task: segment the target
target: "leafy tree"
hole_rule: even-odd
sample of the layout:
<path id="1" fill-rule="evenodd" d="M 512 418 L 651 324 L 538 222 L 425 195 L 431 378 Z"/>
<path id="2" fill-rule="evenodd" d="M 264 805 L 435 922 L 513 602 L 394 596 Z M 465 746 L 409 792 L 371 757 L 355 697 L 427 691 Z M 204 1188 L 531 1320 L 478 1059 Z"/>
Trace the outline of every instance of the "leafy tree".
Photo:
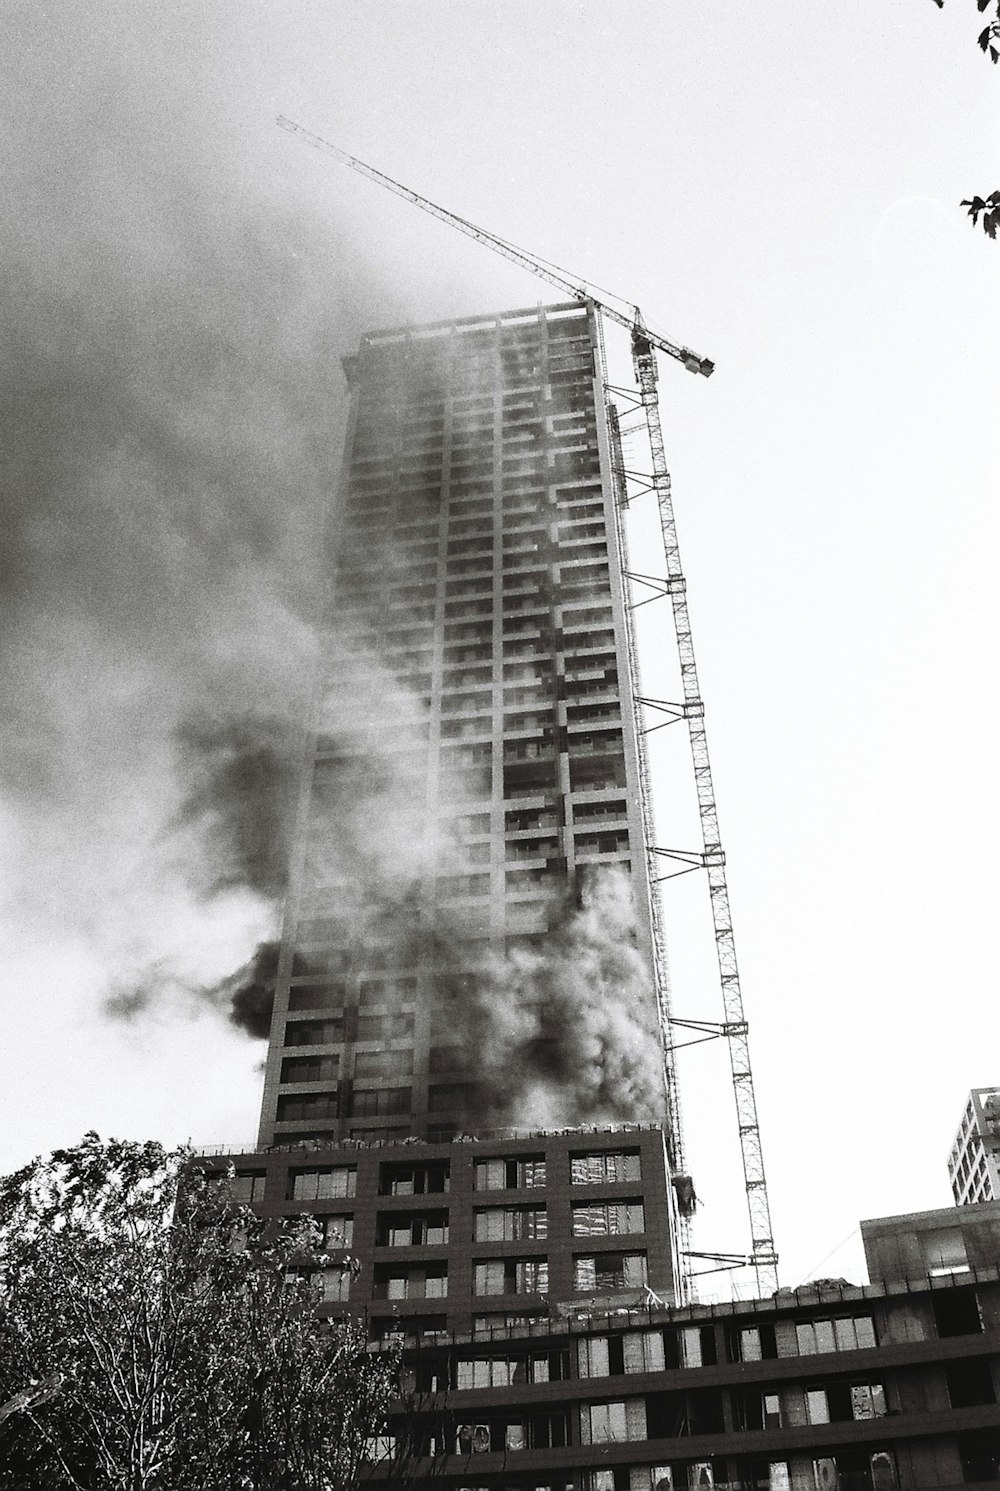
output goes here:
<path id="1" fill-rule="evenodd" d="M 977 43 L 984 54 L 988 54 L 993 62 L 997 63 L 1000 58 L 1000 0 L 976 0 L 978 10 L 981 14 L 992 10 L 996 18 L 989 21 L 987 25 L 978 36 Z M 944 7 L 944 0 L 934 0 L 940 9 Z"/>
<path id="2" fill-rule="evenodd" d="M 394 1384 L 395 1361 L 369 1353 L 359 1327 L 322 1320 L 310 1275 L 318 1269 L 351 1265 L 321 1252 L 318 1229 L 306 1219 L 267 1224 L 234 1203 L 228 1181 L 200 1171 L 189 1153 L 152 1143 L 104 1142 L 91 1132 L 79 1145 L 36 1161 L 0 1182 L 0 1488 L 11 1491 L 323 1491 L 345 1491 L 356 1484 L 365 1442 L 380 1432 Z"/>
<path id="3" fill-rule="evenodd" d="M 978 225 L 979 214 L 983 213 L 983 229 L 991 239 L 996 239 L 1000 223 L 1000 189 L 983 198 L 977 195 L 962 201 L 961 205 L 967 207 L 974 226 Z M 990 10 L 994 14 L 977 38 L 980 49 L 989 56 L 994 64 L 1000 61 L 1000 0 L 976 0 L 978 10 L 982 14 Z M 944 0 L 934 0 L 940 9 L 944 7 Z"/>
<path id="4" fill-rule="evenodd" d="M 990 238 L 995 239 L 1000 228 L 1000 190 L 992 193 L 984 199 L 977 197 L 970 199 L 964 199 L 961 204 L 969 208 L 969 214 L 972 218 L 974 226 L 978 224 L 979 213 L 983 213 L 983 226 L 986 233 Z"/>

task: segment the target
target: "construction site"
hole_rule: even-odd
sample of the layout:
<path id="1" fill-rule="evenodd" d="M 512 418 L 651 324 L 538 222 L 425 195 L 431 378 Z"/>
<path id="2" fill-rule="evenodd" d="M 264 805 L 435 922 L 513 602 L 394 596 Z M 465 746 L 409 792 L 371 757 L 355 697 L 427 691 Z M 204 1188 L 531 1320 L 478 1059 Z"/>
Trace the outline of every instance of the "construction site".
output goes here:
<path id="1" fill-rule="evenodd" d="M 351 405 L 340 487 L 330 503 L 322 654 L 304 744 L 289 893 L 277 969 L 258 1149 L 234 1156 L 236 1193 L 267 1217 L 309 1212 L 322 1224 L 333 1260 L 317 1279 L 327 1312 L 364 1316 L 374 1341 L 404 1345 L 407 1393 L 369 1462 L 373 1481 L 497 1491 L 627 1491 L 720 1486 L 858 1491 L 987 1481 L 997 1474 L 1000 1318 L 996 1202 L 967 1209 L 961 1226 L 939 1211 L 865 1224 L 870 1285 L 831 1279 L 780 1289 L 721 832 L 659 404 L 659 376 L 712 375 L 713 362 L 649 328 L 640 309 L 465 221 L 282 117 L 281 128 L 537 276 L 559 297 L 547 304 L 367 333 L 344 364 Z M 727 1050 L 730 1148 L 742 1173 L 743 1213 L 705 1214 L 684 1138 L 684 1084 L 703 1045 Z M 715 987 L 678 992 L 669 973 L 674 881 L 698 880 Z M 604 330 L 628 343 L 632 383 L 611 380 Z M 932 1267 L 938 1242 L 959 1228 L 964 1261 Z"/>

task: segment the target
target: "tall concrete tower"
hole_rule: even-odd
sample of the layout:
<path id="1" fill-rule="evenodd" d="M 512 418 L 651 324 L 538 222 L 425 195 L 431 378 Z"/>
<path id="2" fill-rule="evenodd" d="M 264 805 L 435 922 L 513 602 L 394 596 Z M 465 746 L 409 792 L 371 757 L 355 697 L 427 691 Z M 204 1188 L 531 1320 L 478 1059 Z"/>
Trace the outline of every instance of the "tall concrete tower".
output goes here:
<path id="1" fill-rule="evenodd" d="M 421 1339 L 455 1331 L 481 1335 L 542 1324 L 562 1310 L 682 1299 L 681 1217 L 694 1198 L 677 1160 L 664 1046 L 658 927 L 648 879 L 644 757 L 636 717 L 615 440 L 605 403 L 600 330 L 592 307 L 573 303 L 367 335 L 346 366 L 352 396 L 342 480 L 330 520 L 329 590 L 315 707 L 306 744 L 291 885 L 279 963 L 258 1151 L 236 1158 L 236 1191 L 266 1215 L 313 1214 L 334 1246 L 350 1248 L 351 1269 L 332 1263 L 319 1280 L 328 1309 L 365 1313 L 374 1334 Z"/>
<path id="2" fill-rule="evenodd" d="M 352 401 L 344 474 L 331 521 L 326 652 L 302 795 L 294 872 L 278 978 L 260 1140 L 381 1138 L 477 1131 L 496 1123 L 656 1118 L 664 1109 L 640 762 L 631 688 L 623 567 L 598 327 L 591 308 L 570 304 L 369 335 L 347 365 Z"/>

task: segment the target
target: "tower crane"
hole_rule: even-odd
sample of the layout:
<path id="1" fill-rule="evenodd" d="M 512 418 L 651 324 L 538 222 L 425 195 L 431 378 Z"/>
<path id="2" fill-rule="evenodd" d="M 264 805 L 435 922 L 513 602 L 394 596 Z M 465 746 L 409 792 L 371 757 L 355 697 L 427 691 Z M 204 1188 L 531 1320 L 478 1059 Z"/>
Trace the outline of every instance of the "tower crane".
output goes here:
<path id="1" fill-rule="evenodd" d="M 564 292 L 572 299 L 591 302 L 608 319 L 628 329 L 651 346 L 678 360 L 691 372 L 709 377 L 714 369 L 714 363 L 686 348 L 677 346 L 664 337 L 645 327 L 638 306 L 632 306 L 630 315 L 604 301 L 586 283 L 575 281 L 556 266 L 451 212 L 392 179 L 382 172 L 283 116 L 278 116 L 277 124 L 306 143 L 338 160 L 373 181 L 507 258 L 512 262 L 544 279 Z"/>
<path id="2" fill-rule="evenodd" d="M 644 699 L 636 686 L 637 707 L 650 706 L 666 713 L 668 723 L 683 719 L 688 726 L 702 839 L 700 851 L 678 851 L 647 845 L 651 866 L 660 856 L 684 863 L 685 868 L 704 868 L 707 873 L 725 1019 L 716 1025 L 672 1019 L 663 1004 L 661 969 L 657 979 L 664 1023 L 727 1037 L 735 1097 L 752 1243 L 752 1264 L 760 1295 L 777 1289 L 777 1257 L 774 1245 L 728 891 L 692 636 L 659 412 L 656 352 L 662 352 L 681 363 L 688 371 L 709 377 L 715 363 L 647 328 L 638 306 L 576 278 L 548 261 L 442 207 L 282 115 L 276 123 L 286 131 L 554 286 L 574 301 L 592 304 L 602 317 L 629 330 L 635 375 L 649 443 L 652 474 L 641 490 L 656 494 L 667 570 L 666 579 L 653 582 L 671 603 L 684 701 L 676 704 Z M 666 1042 L 667 1083 L 676 1156 L 683 1155 L 679 1108 L 672 1064 L 673 1043 Z M 654 895 L 654 935 L 658 958 L 664 956 Z M 624 504 L 628 502 L 627 474 L 620 466 L 616 473 Z M 643 755 L 640 763 L 645 797 L 648 781 Z M 634 671 L 635 650 L 630 638 L 630 657 Z M 650 577 L 629 577 L 647 585 Z M 670 875 L 652 876 L 654 884 Z"/>

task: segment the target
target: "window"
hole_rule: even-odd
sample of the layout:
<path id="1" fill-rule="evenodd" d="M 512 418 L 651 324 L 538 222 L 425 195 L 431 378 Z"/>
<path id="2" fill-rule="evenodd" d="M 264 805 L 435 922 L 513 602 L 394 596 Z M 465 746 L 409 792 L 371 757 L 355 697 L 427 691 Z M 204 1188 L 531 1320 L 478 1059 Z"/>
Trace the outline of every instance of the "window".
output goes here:
<path id="1" fill-rule="evenodd" d="M 760 1326 L 741 1328 L 737 1327 L 727 1333 L 727 1353 L 730 1361 L 737 1361 L 751 1362 L 776 1358 L 778 1354 L 774 1326 L 768 1323 Z"/>
<path id="2" fill-rule="evenodd" d="M 897 1485 L 896 1467 L 892 1452 L 885 1450 L 850 1449 L 839 1452 L 836 1457 L 829 1456 L 814 1460 L 812 1480 L 816 1491 L 869 1491 L 889 1491 Z"/>
<path id="3" fill-rule="evenodd" d="M 337 1081 L 339 1073 L 339 1056 L 335 1054 L 331 1055 L 287 1058 L 282 1062 L 280 1080 L 284 1084 Z"/>
<path id="4" fill-rule="evenodd" d="M 314 1287 L 318 1289 L 322 1302 L 346 1302 L 349 1298 L 352 1275 L 350 1268 L 329 1267 L 311 1273 L 310 1281 Z"/>
<path id="5" fill-rule="evenodd" d="M 461 1357 L 454 1365 L 454 1387 L 464 1390 L 494 1387 L 506 1387 L 524 1383 L 536 1383 L 560 1380 L 568 1375 L 564 1354 L 557 1351 L 530 1355 L 482 1357 Z"/>
<path id="6" fill-rule="evenodd" d="M 413 1072 L 413 1050 L 382 1050 L 369 1052 L 360 1051 L 355 1054 L 354 1078 L 407 1075 Z"/>
<path id="7" fill-rule="evenodd" d="M 810 1424 L 820 1424 L 866 1420 L 883 1417 L 887 1414 L 885 1391 L 881 1383 L 848 1384 L 844 1383 L 832 1383 L 822 1387 L 807 1389 L 805 1393 L 806 1418 Z"/>
<path id="8" fill-rule="evenodd" d="M 625 1373 L 657 1371 L 663 1370 L 666 1364 L 665 1357 L 663 1333 L 657 1330 L 635 1332 L 626 1332 L 622 1339 L 623 1365 Z"/>
<path id="9" fill-rule="evenodd" d="M 856 1421 L 884 1417 L 888 1412 L 884 1387 L 879 1383 L 853 1385 L 849 1388 L 851 1413 L 850 1417 Z"/>
<path id="10" fill-rule="evenodd" d="M 517 1314 L 498 1312 L 490 1314 L 473 1315 L 473 1337 L 477 1339 L 491 1338 L 498 1334 L 514 1330 L 522 1331 L 534 1324 L 545 1319 L 544 1314 Z"/>
<path id="11" fill-rule="evenodd" d="M 233 1200 L 241 1204 L 248 1204 L 263 1200 L 265 1188 L 266 1175 L 262 1172 L 237 1172 L 228 1183 Z"/>
<path id="12" fill-rule="evenodd" d="M 571 1183 L 576 1184 L 589 1184 L 609 1182 L 638 1182 L 641 1178 L 640 1157 L 638 1151 L 628 1152 L 603 1151 L 598 1153 L 571 1156 Z"/>
<path id="13" fill-rule="evenodd" d="M 357 1024 L 357 1040 L 362 1042 L 399 1039 L 412 1036 L 414 1027 L 414 1015 L 406 1013 L 390 1013 L 382 1015 L 360 1015 Z"/>
<path id="14" fill-rule="evenodd" d="M 994 1403 L 996 1398 L 989 1362 L 983 1358 L 964 1361 L 958 1361 L 945 1365 L 945 1375 L 950 1404 L 954 1409 Z"/>
<path id="15" fill-rule="evenodd" d="M 946 1228 L 921 1233 L 918 1238 L 924 1264 L 930 1277 L 947 1276 L 969 1272 L 969 1267 L 964 1234 L 960 1228 Z"/>
<path id="16" fill-rule="evenodd" d="M 580 1410 L 581 1441 L 585 1444 L 596 1444 L 646 1439 L 646 1416 L 644 1399 L 638 1398 L 601 1404 L 584 1405 Z"/>
<path id="17" fill-rule="evenodd" d="M 483 1208 L 475 1212 L 474 1236 L 476 1241 L 510 1241 L 545 1238 L 547 1234 L 547 1213 L 544 1207 Z"/>
<path id="18" fill-rule="evenodd" d="M 417 1215 L 407 1214 L 384 1214 L 379 1218 L 378 1241 L 381 1246 L 400 1247 L 444 1245 L 448 1240 L 448 1212 L 440 1211 Z"/>
<path id="19" fill-rule="evenodd" d="M 323 1231 L 323 1245 L 327 1250 L 350 1246 L 353 1241 L 353 1225 L 354 1219 L 352 1214 L 330 1214 L 316 1217 L 316 1221 L 321 1227 Z"/>
<path id="20" fill-rule="evenodd" d="M 322 1092 L 317 1094 L 303 1095 L 283 1095 L 278 1098 L 276 1116 L 278 1122 L 301 1120 L 315 1121 L 333 1119 L 339 1116 L 340 1109 L 339 1096 L 336 1092 Z"/>
<path id="21" fill-rule="evenodd" d="M 292 1046 L 339 1044 L 343 1039 L 343 1019 L 338 1019 L 312 1021 L 292 1020 L 287 1023 L 285 1033 L 285 1046 Z M 311 989 L 307 992 L 310 1003 L 320 1003 L 317 991 Z"/>
<path id="22" fill-rule="evenodd" d="M 574 1288 L 579 1291 L 608 1291 L 645 1287 L 647 1280 L 646 1257 L 644 1253 L 627 1254 L 617 1253 L 574 1256 Z"/>
<path id="23" fill-rule="evenodd" d="M 609 1338 L 604 1336 L 595 1336 L 579 1340 L 577 1344 L 578 1374 L 582 1378 L 603 1377 L 611 1375 L 610 1348 Z"/>
<path id="24" fill-rule="evenodd" d="M 375 1272 L 375 1297 L 393 1300 L 419 1298 L 446 1298 L 448 1290 L 447 1269 L 445 1264 L 428 1264 L 404 1269 L 377 1265 Z"/>
<path id="25" fill-rule="evenodd" d="M 529 1188 L 546 1185 L 546 1163 L 542 1156 L 526 1156 L 515 1158 L 500 1158 L 475 1161 L 475 1190 L 497 1190 Z"/>
<path id="26" fill-rule="evenodd" d="M 987 1428 L 962 1433 L 957 1436 L 958 1449 L 961 1462 L 963 1481 L 968 1482 L 994 1481 L 1000 1478 L 1000 1428 Z"/>
<path id="27" fill-rule="evenodd" d="M 357 1168 L 343 1166 L 312 1170 L 293 1171 L 290 1176 L 289 1199 L 309 1201 L 356 1195 Z"/>
<path id="28" fill-rule="evenodd" d="M 981 1332 L 983 1327 L 976 1294 L 973 1289 L 961 1288 L 935 1293 L 932 1297 L 933 1312 L 938 1336 L 944 1338 Z"/>
<path id="29" fill-rule="evenodd" d="M 534 1293 L 546 1293 L 548 1286 L 548 1264 L 546 1259 L 511 1259 L 507 1258 L 477 1262 L 474 1266 L 473 1293 L 480 1296 Z"/>
<path id="30" fill-rule="evenodd" d="M 734 1426 L 739 1430 L 760 1430 L 782 1426 L 781 1402 L 778 1392 L 765 1392 L 759 1389 L 748 1389 L 741 1391 L 737 1389 L 733 1395 Z M 766 1488 L 768 1483 L 765 1477 L 762 1482 Z M 756 1476 L 758 1483 L 763 1478 Z"/>
<path id="31" fill-rule="evenodd" d="M 574 1236 L 584 1237 L 639 1233 L 645 1231 L 644 1209 L 641 1201 L 628 1202 L 596 1202 L 574 1205 L 572 1209 L 572 1228 Z"/>
<path id="32" fill-rule="evenodd" d="M 874 1328 L 871 1317 L 843 1317 L 833 1320 L 821 1320 L 809 1322 L 796 1322 L 795 1329 L 798 1354 L 813 1354 L 869 1347 L 876 1345 Z"/>
<path id="33" fill-rule="evenodd" d="M 416 1195 L 435 1192 L 448 1192 L 450 1184 L 448 1162 L 430 1162 L 425 1165 L 412 1166 L 399 1164 L 385 1164 L 380 1167 L 379 1193 L 383 1195 Z"/>

